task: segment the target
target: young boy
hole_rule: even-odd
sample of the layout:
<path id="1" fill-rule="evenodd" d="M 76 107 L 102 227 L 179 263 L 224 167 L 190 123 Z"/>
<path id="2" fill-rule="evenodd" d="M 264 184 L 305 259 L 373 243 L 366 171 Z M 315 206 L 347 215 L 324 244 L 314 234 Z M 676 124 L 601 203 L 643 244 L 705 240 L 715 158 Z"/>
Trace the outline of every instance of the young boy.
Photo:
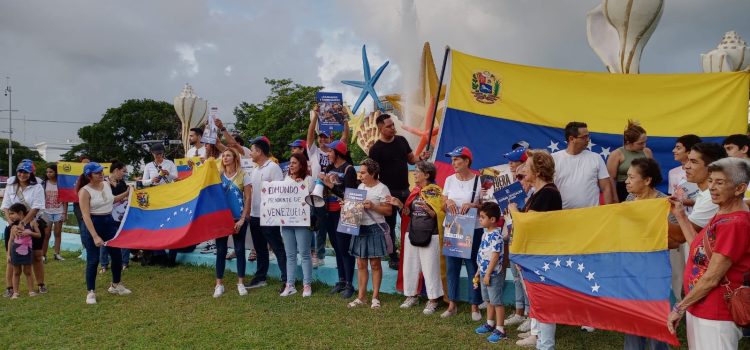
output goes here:
<path id="1" fill-rule="evenodd" d="M 474 331 L 478 334 L 491 333 L 487 340 L 493 344 L 507 338 L 503 325 L 505 314 L 504 306 L 502 302 L 503 286 L 505 279 L 505 271 L 503 264 L 504 241 L 501 231 L 501 213 L 498 204 L 491 202 L 486 202 L 479 208 L 479 221 L 484 230 L 477 256 L 478 270 L 474 278 L 480 280 L 482 299 L 489 304 L 487 308 L 487 322 Z"/>
<path id="2" fill-rule="evenodd" d="M 15 203 L 8 210 L 8 218 L 10 223 L 6 228 L 5 236 L 6 242 L 7 259 L 13 266 L 12 286 L 13 290 L 12 299 L 17 299 L 20 295 L 19 291 L 20 277 L 22 273 L 25 275 L 29 292 L 29 296 L 37 296 L 33 289 L 33 280 L 31 274 L 33 256 L 32 249 L 32 238 L 37 239 L 41 239 L 41 235 L 40 230 L 35 221 L 23 228 L 19 223 L 28 213 L 26 206 L 20 203 Z"/>

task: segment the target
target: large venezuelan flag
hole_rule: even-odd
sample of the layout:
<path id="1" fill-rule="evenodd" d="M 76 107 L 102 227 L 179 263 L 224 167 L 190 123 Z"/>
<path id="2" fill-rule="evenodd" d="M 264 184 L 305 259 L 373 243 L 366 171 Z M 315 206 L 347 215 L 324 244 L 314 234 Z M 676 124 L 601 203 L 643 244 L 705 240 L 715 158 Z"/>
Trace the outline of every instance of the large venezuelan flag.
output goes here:
<path id="1" fill-rule="evenodd" d="M 62 202 L 78 202 L 78 195 L 74 188 L 79 177 L 83 172 L 84 163 L 72 162 L 57 162 L 58 176 L 58 199 Z M 108 176 L 111 163 L 100 163 L 104 167 L 103 176 Z"/>
<path id="2" fill-rule="evenodd" d="M 667 179 L 668 170 L 678 165 L 671 153 L 676 138 L 685 134 L 696 134 L 708 141 L 720 142 L 727 135 L 746 132 L 750 76 L 747 72 L 684 74 L 641 74 L 635 75 L 570 71 L 524 66 L 499 62 L 452 51 L 450 78 L 447 101 L 436 158 L 440 181 L 451 172 L 449 159 L 443 155 L 458 146 L 468 146 L 474 154 L 473 169 L 479 169 L 505 163 L 502 154 L 510 151 L 511 145 L 519 140 L 526 140 L 535 148 L 546 149 L 551 152 L 566 148 L 563 128 L 570 121 L 587 122 L 591 136 L 590 150 L 599 154 L 606 160 L 608 154 L 623 145 L 623 132 L 629 118 L 639 121 L 649 134 L 648 147 L 652 149 Z"/>
<path id="3" fill-rule="evenodd" d="M 130 196 L 130 202 L 117 235 L 105 243 L 109 246 L 138 249 L 166 249 L 181 248 L 219 237 L 226 236 L 233 232 L 234 226 L 231 213 L 226 201 L 219 174 L 214 159 L 209 159 L 206 166 L 196 167 L 193 175 L 184 180 L 160 186 L 134 191 Z"/>
<path id="4" fill-rule="evenodd" d="M 667 246 L 667 218 L 669 205 L 666 199 L 651 199 L 597 207 L 548 212 L 514 213 L 514 234 L 510 249 L 510 259 L 521 267 L 531 307 L 532 316 L 543 322 L 588 326 L 649 337 L 678 345 L 676 337 L 668 332 L 665 322 L 670 309 L 671 271 Z"/>

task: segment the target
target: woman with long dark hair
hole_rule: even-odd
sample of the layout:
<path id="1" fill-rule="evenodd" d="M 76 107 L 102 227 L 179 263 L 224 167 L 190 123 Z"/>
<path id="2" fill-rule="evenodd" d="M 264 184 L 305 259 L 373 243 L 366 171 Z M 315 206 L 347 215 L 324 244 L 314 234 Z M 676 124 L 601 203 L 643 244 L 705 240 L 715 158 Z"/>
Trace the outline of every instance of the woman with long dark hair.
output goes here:
<path id="1" fill-rule="evenodd" d="M 46 177 L 42 184 L 45 196 L 45 206 L 44 213 L 45 217 L 49 223 L 45 229 L 43 235 L 44 239 L 42 253 L 45 260 L 46 258 L 50 239 L 53 232 L 55 237 L 54 244 L 54 260 L 65 260 L 60 254 L 62 226 L 67 217 L 67 203 L 58 201 L 57 170 L 57 163 L 48 163 L 46 169 Z"/>
<path id="2" fill-rule="evenodd" d="M 296 282 L 297 254 L 301 255 L 301 263 L 303 275 L 303 297 L 310 297 L 312 293 L 311 285 L 313 277 L 312 271 L 313 267 L 311 256 L 312 254 L 310 247 L 313 240 L 313 233 L 308 226 L 283 226 L 281 232 L 287 258 L 287 279 L 285 289 L 280 295 L 283 296 L 288 296 L 296 293 L 295 282 Z M 312 179 L 308 174 L 308 168 L 307 159 L 305 155 L 301 153 L 295 153 L 291 155 L 288 174 L 285 180 L 304 184 L 307 194 L 313 188 L 312 183 Z"/>

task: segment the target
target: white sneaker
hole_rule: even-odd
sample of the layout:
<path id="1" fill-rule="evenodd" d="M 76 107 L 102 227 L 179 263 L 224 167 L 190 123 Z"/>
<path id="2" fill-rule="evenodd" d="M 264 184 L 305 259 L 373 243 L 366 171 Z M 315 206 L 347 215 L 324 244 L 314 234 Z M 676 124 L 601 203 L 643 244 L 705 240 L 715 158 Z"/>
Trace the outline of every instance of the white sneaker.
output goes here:
<path id="1" fill-rule="evenodd" d="M 595 331 L 596 329 L 592 327 L 588 326 L 581 326 L 581 330 L 585 331 L 590 333 Z"/>
<path id="2" fill-rule="evenodd" d="M 418 305 L 419 301 L 417 297 L 407 297 L 405 301 L 400 305 L 400 308 L 405 309 L 409 308 L 413 306 Z"/>
<path id="3" fill-rule="evenodd" d="M 123 295 L 128 295 L 132 293 L 130 290 L 125 287 L 122 283 L 118 283 L 116 286 L 111 284 L 108 290 L 109 293 L 122 296 Z"/>
<path id="4" fill-rule="evenodd" d="M 504 326 L 511 326 L 523 323 L 524 322 L 526 318 L 517 314 L 514 313 L 509 317 L 504 320 Z"/>
<path id="5" fill-rule="evenodd" d="M 529 332 L 531 327 L 531 320 L 528 318 L 527 318 L 518 326 L 517 330 L 520 332 Z"/>
<path id="6" fill-rule="evenodd" d="M 311 297 L 312 293 L 311 285 L 304 285 L 303 290 L 302 297 Z"/>
<path id="7" fill-rule="evenodd" d="M 95 304 L 97 303 L 96 296 L 94 292 L 95 291 L 89 291 L 86 298 L 86 303 L 89 304 Z"/>
<path id="8" fill-rule="evenodd" d="M 533 335 L 529 335 L 529 336 L 523 339 L 516 341 L 516 345 L 523 347 L 535 347 L 537 343 L 537 336 Z"/>
<path id="9" fill-rule="evenodd" d="M 530 331 L 528 332 L 519 333 L 518 336 L 520 339 L 524 339 L 529 337 L 533 335 L 531 333 Z"/>
<path id="10" fill-rule="evenodd" d="M 485 301 L 483 302 L 477 306 L 481 310 L 487 309 L 488 305 L 489 304 Z"/>
<path id="11" fill-rule="evenodd" d="M 64 261 L 65 259 L 59 254 L 55 253 L 54 256 L 54 260 L 60 261 Z"/>
<path id="12" fill-rule="evenodd" d="M 237 289 L 239 293 L 240 296 L 246 296 L 248 293 L 246 288 L 243 283 L 238 283 L 237 285 Z"/>
<path id="13" fill-rule="evenodd" d="M 279 294 L 281 295 L 280 296 L 284 297 L 292 295 L 296 293 L 297 293 L 297 291 L 293 284 L 289 284 L 287 283 L 285 288 L 283 292 Z"/>
<path id="14" fill-rule="evenodd" d="M 436 310 L 438 306 L 438 302 L 428 301 L 423 311 L 423 314 L 426 315 L 432 315 Z"/>
<path id="15" fill-rule="evenodd" d="M 215 244 L 209 244 L 199 252 L 202 254 L 211 254 L 216 253 L 217 249 Z"/>
<path id="16" fill-rule="evenodd" d="M 214 298 L 218 298 L 224 294 L 224 286 L 220 284 L 221 285 L 216 285 L 215 288 L 213 295 Z"/>
<path id="17" fill-rule="evenodd" d="M 475 321 L 480 321 L 482 320 L 482 316 L 480 312 L 472 312 L 471 315 L 472 320 Z"/>

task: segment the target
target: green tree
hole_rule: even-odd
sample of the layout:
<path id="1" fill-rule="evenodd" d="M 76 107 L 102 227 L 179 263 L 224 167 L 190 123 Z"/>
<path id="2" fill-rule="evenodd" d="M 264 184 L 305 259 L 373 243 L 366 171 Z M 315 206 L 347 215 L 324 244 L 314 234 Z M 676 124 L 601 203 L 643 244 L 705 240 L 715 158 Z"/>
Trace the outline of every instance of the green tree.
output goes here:
<path id="1" fill-rule="evenodd" d="M 13 150 L 13 163 L 10 168 L 15 171 L 15 168 L 22 159 L 31 159 L 35 165 L 36 171 L 36 175 L 43 178 L 46 171 L 46 163 L 37 150 L 28 148 L 28 147 L 22 145 L 15 141 L 12 142 Z M 6 176 L 8 173 L 8 139 L 0 139 L 0 176 Z"/>
<path id="2" fill-rule="evenodd" d="M 309 111 L 316 102 L 316 94 L 323 88 L 319 86 L 306 86 L 295 83 L 290 79 L 271 79 L 265 78 L 265 83 L 270 86 L 270 95 L 260 104 L 250 104 L 243 102 L 233 111 L 237 121 L 236 127 L 241 133 L 244 138 L 265 135 L 271 141 L 273 154 L 282 161 L 289 158 L 291 150 L 286 145 L 296 139 L 305 139 L 309 121 Z"/>
<path id="3" fill-rule="evenodd" d="M 124 101 L 119 107 L 107 109 L 100 121 L 92 125 L 83 127 L 78 130 L 78 135 L 84 142 L 75 146 L 68 152 L 63 155 L 64 160 L 75 161 L 82 154 L 88 155 L 93 161 L 105 162 L 115 158 L 137 169 L 142 159 L 148 161 L 151 156 L 147 149 L 135 141 L 148 140 L 179 139 L 180 127 L 181 123 L 172 104 L 166 102 L 147 99 L 133 99 Z M 183 156 L 183 148 L 179 145 L 167 147 L 165 157 L 170 158 L 178 158 Z"/>

